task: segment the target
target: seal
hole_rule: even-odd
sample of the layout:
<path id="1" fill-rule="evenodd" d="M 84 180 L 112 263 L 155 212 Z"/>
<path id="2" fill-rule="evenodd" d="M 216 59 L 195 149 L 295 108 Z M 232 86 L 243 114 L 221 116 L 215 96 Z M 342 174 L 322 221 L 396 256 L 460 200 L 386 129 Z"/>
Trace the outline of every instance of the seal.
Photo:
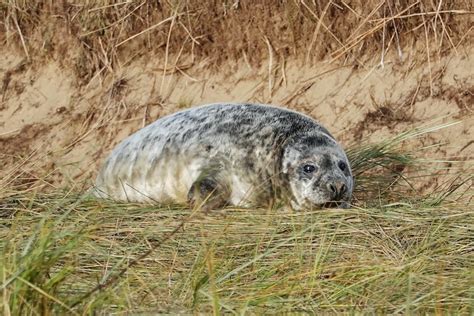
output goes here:
<path id="1" fill-rule="evenodd" d="M 287 201 L 296 209 L 326 206 L 348 207 L 352 196 L 353 180 L 350 164 L 344 151 L 327 129 L 308 116 L 297 112 L 269 105 L 251 104 L 220 104 L 206 105 L 185 110 L 161 118 L 133 134 L 117 145 L 105 162 L 98 174 L 94 191 L 96 196 L 123 201 L 163 203 L 189 203 L 193 206 L 204 206 L 209 209 L 230 205 L 243 206 L 258 206 L 272 204 L 277 198 Z"/>

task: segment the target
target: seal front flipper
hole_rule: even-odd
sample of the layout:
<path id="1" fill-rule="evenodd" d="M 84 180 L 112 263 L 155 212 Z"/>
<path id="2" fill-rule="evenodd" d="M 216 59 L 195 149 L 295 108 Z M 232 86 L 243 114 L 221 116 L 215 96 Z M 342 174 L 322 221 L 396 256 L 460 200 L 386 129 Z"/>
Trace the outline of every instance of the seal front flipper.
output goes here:
<path id="1" fill-rule="evenodd" d="M 199 177 L 192 185 L 188 193 L 188 202 L 192 208 L 199 207 L 204 210 L 207 211 L 214 209 L 221 208 L 229 204 L 230 193 L 226 186 L 218 182 L 215 177 L 205 176 L 203 177 Z"/>

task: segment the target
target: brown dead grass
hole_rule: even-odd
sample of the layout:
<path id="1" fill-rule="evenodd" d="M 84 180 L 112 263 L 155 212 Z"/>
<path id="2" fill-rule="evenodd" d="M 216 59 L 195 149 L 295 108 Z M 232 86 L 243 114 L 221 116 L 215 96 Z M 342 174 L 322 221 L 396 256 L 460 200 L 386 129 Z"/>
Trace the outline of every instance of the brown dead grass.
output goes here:
<path id="1" fill-rule="evenodd" d="M 315 0 L 276 1 L 268 0 L 246 1 L 138 1 L 107 0 L 97 1 L 48 1 L 2 0 L 0 4 L 0 39 L 3 43 L 20 47 L 27 59 L 54 56 L 64 62 L 72 61 L 78 76 L 86 80 L 98 73 L 108 72 L 125 65 L 134 58 L 151 51 L 163 57 L 163 73 L 188 67 L 198 60 L 208 59 L 214 66 L 230 60 L 243 60 L 254 65 L 270 58 L 281 60 L 290 57 L 303 57 L 308 63 L 325 58 L 343 61 L 355 61 L 367 55 L 380 54 L 382 63 L 387 52 L 394 51 L 403 59 L 402 47 L 419 46 L 432 58 L 442 55 L 445 50 L 454 50 L 472 36 L 472 24 L 473 2 L 468 0 L 456 0 L 438 1 L 428 0 L 410 1 L 406 0 L 396 1 L 361 0 L 351 1 Z"/>

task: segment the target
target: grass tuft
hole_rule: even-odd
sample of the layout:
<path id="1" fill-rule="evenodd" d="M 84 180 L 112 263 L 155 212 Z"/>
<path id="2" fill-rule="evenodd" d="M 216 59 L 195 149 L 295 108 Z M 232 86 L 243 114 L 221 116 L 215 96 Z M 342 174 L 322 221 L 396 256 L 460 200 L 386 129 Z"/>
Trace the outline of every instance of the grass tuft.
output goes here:
<path id="1" fill-rule="evenodd" d="M 357 178 L 357 205 L 350 209 L 326 209 L 295 212 L 279 209 L 251 209 L 229 208 L 208 213 L 194 213 L 179 206 L 163 206 L 120 203 L 91 199 L 77 193 L 55 191 L 48 193 L 19 192 L 16 196 L 10 194 L 1 200 L 0 232 L 2 312 L 6 315 L 73 313 L 149 312 L 154 313 L 246 313 L 282 312 L 453 313 L 470 314 L 474 312 L 474 237 L 474 208 L 471 200 L 451 199 L 461 190 L 463 196 L 473 196 L 472 183 L 454 178 L 450 185 L 438 188 L 437 194 L 406 193 L 400 180 L 411 181 L 409 168 L 420 168 L 415 155 L 401 150 L 403 143 L 441 128 L 429 126 L 404 133 L 378 144 L 354 147 L 348 152 Z M 389 170 L 382 178 L 393 175 L 392 165 L 402 165 L 405 169 L 396 169 L 398 181 L 379 181 L 380 170 Z M 361 195 L 373 182 L 379 185 L 377 192 L 392 192 L 391 194 Z M 394 192 L 405 192 L 403 199 L 394 199 Z"/>
<path id="2" fill-rule="evenodd" d="M 299 57 L 311 62 L 327 58 L 346 62 L 350 60 L 356 61 L 366 56 L 381 56 L 382 67 L 385 56 L 392 50 L 402 61 L 408 53 L 404 50 L 416 43 L 427 43 L 420 46 L 430 61 L 430 55 L 442 55 L 447 51 L 457 52 L 459 46 L 465 42 L 472 30 L 471 20 L 474 9 L 473 1 L 463 0 L 434 1 L 429 0 L 409 1 L 334 1 L 330 0 L 312 1 L 305 0 L 285 1 L 260 0 L 256 1 L 218 1 L 213 3 L 194 0 L 166 1 L 145 0 L 140 2 L 116 0 L 51 2 L 45 1 L 3 0 L 0 4 L 0 41 L 4 44 L 18 47 L 28 60 L 42 56 L 58 56 L 66 63 L 72 63 L 79 78 L 86 82 L 98 74 L 112 72 L 136 57 L 151 51 L 165 57 L 164 70 L 181 69 L 180 65 L 211 59 L 217 67 L 225 61 L 246 59 L 252 64 L 261 64 L 267 59 L 269 51 L 278 58 Z M 71 57 L 69 47 L 78 47 L 80 52 Z M 168 65 L 168 56 L 178 56 L 174 65 Z"/>

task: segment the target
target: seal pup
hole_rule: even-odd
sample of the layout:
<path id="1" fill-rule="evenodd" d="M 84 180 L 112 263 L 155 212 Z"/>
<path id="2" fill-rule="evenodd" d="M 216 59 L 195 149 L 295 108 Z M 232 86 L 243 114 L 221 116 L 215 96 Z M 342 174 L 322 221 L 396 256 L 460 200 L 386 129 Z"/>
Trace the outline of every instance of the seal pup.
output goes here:
<path id="1" fill-rule="evenodd" d="M 185 110 L 161 118 L 133 134 L 117 145 L 103 165 L 96 180 L 95 196 L 124 201 L 166 203 L 175 202 L 205 205 L 209 209 L 221 207 L 226 205 L 249 206 L 265 205 L 277 198 L 288 200 L 295 209 L 334 205 L 348 208 L 353 190 L 353 179 L 349 162 L 344 151 L 328 130 L 309 117 L 297 112 L 269 105 L 251 104 L 222 104 L 206 105 Z"/>

